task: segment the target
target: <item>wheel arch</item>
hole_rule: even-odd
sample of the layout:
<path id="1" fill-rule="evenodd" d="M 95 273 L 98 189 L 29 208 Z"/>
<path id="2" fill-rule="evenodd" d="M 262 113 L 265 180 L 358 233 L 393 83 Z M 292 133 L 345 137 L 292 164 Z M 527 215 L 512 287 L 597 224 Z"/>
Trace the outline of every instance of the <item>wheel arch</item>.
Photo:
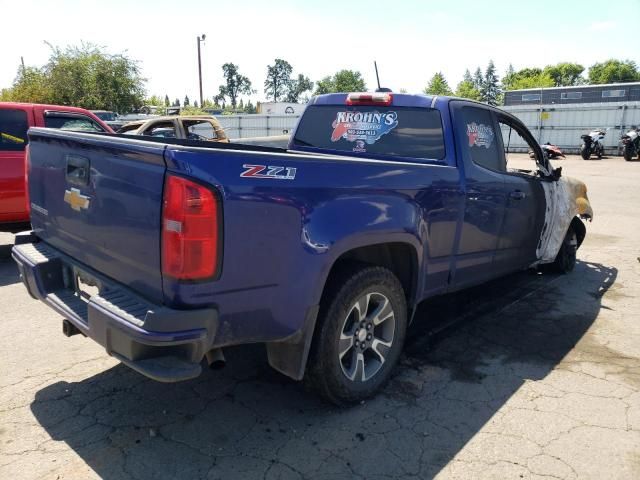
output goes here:
<path id="1" fill-rule="evenodd" d="M 302 329 L 291 338 L 284 341 L 267 343 L 267 351 L 269 364 L 279 372 L 296 380 L 301 380 L 304 376 L 312 339 L 316 331 L 317 320 L 321 305 L 330 291 L 330 286 L 335 279 L 344 274 L 345 270 L 355 265 L 380 266 L 386 268 L 396 275 L 402 286 L 407 301 L 408 319 L 410 319 L 415 305 L 419 286 L 420 256 L 416 247 L 412 242 L 402 241 L 390 241 L 357 246 L 342 252 L 334 259 L 323 279 L 319 304 L 309 308 Z"/>

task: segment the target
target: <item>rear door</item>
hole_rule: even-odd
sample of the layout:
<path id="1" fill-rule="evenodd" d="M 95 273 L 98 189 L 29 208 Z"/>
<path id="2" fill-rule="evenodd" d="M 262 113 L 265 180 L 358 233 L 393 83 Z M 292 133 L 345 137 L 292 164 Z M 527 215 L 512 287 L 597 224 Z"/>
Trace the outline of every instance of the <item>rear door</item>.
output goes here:
<path id="1" fill-rule="evenodd" d="M 25 193 L 24 167 L 25 149 L 28 142 L 27 131 L 29 127 L 33 122 L 33 114 L 32 109 L 0 108 L 0 223 L 28 221 L 28 213 L 26 204 Z"/>
<path id="2" fill-rule="evenodd" d="M 140 140 L 72 132 L 32 129 L 30 135 L 29 191 L 32 208 L 32 225 L 39 237 L 73 258 L 130 287 L 154 302 L 162 300 L 160 248 L 160 225 L 165 166 L 163 158 L 164 145 L 145 142 Z"/>
<path id="3" fill-rule="evenodd" d="M 504 172 L 504 157 L 500 151 L 498 140 L 499 133 L 491 110 L 480 105 L 464 102 L 452 101 L 450 105 L 454 117 L 458 155 L 464 169 L 465 181 L 465 200 L 464 213 L 460 228 L 458 248 L 456 258 L 455 274 L 452 282 L 455 288 L 476 284 L 496 276 L 493 266 L 493 260 L 499 240 L 506 202 Z"/>

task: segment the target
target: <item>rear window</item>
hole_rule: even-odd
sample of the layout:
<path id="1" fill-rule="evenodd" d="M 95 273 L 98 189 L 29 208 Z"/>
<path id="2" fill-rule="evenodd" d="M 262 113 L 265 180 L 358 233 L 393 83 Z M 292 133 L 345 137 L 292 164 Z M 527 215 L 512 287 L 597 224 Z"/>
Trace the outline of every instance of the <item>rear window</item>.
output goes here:
<path id="1" fill-rule="evenodd" d="M 48 114 L 45 115 L 45 127 L 65 130 L 91 132 L 104 132 L 103 128 L 90 118 L 80 115 Z"/>
<path id="2" fill-rule="evenodd" d="M 26 112 L 14 109 L 0 109 L 0 151 L 23 151 L 27 143 L 27 131 L 29 127 Z"/>
<path id="3" fill-rule="evenodd" d="M 319 148 L 353 153 L 387 155 L 424 159 L 445 159 L 445 149 L 441 117 L 439 110 L 427 108 L 331 105 L 316 105 L 307 107 L 301 119 L 293 142 L 294 146 Z"/>

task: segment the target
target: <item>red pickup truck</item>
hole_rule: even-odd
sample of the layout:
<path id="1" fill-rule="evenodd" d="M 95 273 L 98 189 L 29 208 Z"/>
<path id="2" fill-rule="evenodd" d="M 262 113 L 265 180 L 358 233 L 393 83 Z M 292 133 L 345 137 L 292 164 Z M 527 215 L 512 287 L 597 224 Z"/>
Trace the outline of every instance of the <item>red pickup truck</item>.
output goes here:
<path id="1" fill-rule="evenodd" d="M 94 114 L 81 108 L 62 106 L 22 103 L 0 102 L 0 231 L 16 232 L 29 227 L 29 206 L 27 201 L 25 183 L 25 165 L 26 147 L 28 142 L 27 131 L 32 126 L 91 132 L 106 132 L 113 133 L 113 130 Z"/>

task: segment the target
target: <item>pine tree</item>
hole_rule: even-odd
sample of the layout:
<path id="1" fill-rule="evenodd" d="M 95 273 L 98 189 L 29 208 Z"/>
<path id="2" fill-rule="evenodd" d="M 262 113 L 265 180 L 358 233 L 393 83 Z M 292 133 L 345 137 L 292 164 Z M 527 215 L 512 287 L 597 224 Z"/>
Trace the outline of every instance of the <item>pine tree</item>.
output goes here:
<path id="1" fill-rule="evenodd" d="M 486 70 L 482 87 L 480 91 L 482 101 L 490 105 L 494 106 L 498 105 L 500 94 L 499 78 L 496 73 L 496 69 L 492 60 L 490 60 Z"/>
<path id="2" fill-rule="evenodd" d="M 466 69 L 464 74 L 463 77 L 463 82 L 468 82 L 472 84 L 473 84 L 473 78 L 469 70 L 470 69 Z"/>
<path id="3" fill-rule="evenodd" d="M 244 104 L 243 99 L 240 99 L 240 101 L 238 105 L 238 109 L 242 111 L 243 109 L 244 111 Z"/>
<path id="4" fill-rule="evenodd" d="M 183 105 L 186 107 L 188 107 L 190 105 L 190 101 L 188 96 L 186 94 Z"/>
<path id="5" fill-rule="evenodd" d="M 199 107 L 198 102 L 197 100 L 193 102 L 195 103 L 193 104 L 194 108 L 198 108 Z"/>
<path id="6" fill-rule="evenodd" d="M 168 95 L 165 95 L 165 98 L 164 103 L 165 107 L 167 107 L 171 105 L 170 102 Z"/>
<path id="7" fill-rule="evenodd" d="M 436 72 L 431 79 L 428 85 L 424 90 L 424 93 L 434 95 L 452 95 L 452 92 L 444 76 L 441 72 Z"/>
<path id="8" fill-rule="evenodd" d="M 477 90 L 481 90 L 484 82 L 484 78 L 480 67 L 477 67 L 477 68 L 474 74 L 473 79 L 474 86 Z"/>

